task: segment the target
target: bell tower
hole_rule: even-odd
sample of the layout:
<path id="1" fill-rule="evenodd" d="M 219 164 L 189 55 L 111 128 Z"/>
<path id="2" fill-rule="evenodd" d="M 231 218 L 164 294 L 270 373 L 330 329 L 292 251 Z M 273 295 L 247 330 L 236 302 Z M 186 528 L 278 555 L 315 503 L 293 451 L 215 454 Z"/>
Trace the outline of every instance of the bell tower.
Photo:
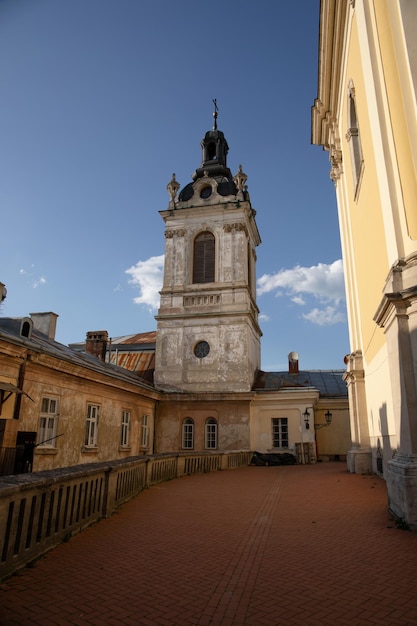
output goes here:
<path id="1" fill-rule="evenodd" d="M 160 306 L 157 316 L 156 364 L 154 381 L 157 388 L 167 391 L 196 393 L 201 392 L 246 392 L 251 390 L 256 373 L 260 366 L 260 331 L 256 301 L 256 247 L 261 243 L 246 184 L 247 177 L 240 166 L 234 178 L 227 164 L 228 145 L 223 133 L 217 129 L 218 106 L 214 100 L 214 127 L 206 133 L 201 143 L 202 163 L 192 176 L 192 181 L 181 190 L 174 174 L 167 187 L 170 198 L 168 209 L 160 212 L 165 224 L 165 256 L 164 275 Z"/>

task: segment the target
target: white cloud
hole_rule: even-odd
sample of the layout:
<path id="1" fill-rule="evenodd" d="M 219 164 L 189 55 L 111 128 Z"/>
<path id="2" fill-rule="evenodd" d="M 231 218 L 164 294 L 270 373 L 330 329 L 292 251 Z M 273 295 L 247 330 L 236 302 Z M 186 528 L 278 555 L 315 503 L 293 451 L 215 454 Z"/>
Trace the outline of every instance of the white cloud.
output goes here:
<path id="1" fill-rule="evenodd" d="M 129 283 L 135 286 L 139 287 L 140 295 L 134 298 L 134 303 L 147 305 L 152 310 L 156 310 L 159 306 L 159 292 L 162 286 L 163 280 L 164 255 L 160 255 L 148 259 L 144 261 L 138 261 L 134 266 L 124 271 L 131 276 Z"/>
<path id="2" fill-rule="evenodd" d="M 43 286 L 47 284 L 46 278 L 43 276 L 38 279 L 35 279 L 32 284 L 33 288 L 35 289 L 40 286 Z"/>
<path id="3" fill-rule="evenodd" d="M 338 303 L 345 298 L 343 268 L 342 261 L 339 259 L 330 264 L 319 263 L 318 265 L 310 267 L 305 267 L 297 266 L 291 269 L 283 269 L 274 274 L 265 274 L 258 279 L 258 296 L 275 290 L 276 295 L 287 295 L 310 294 L 323 301 L 332 301 Z"/>
<path id="4" fill-rule="evenodd" d="M 305 299 L 301 296 L 293 296 L 291 299 L 294 303 L 299 305 L 302 306 L 306 304 L 306 303 Z"/>
<path id="5" fill-rule="evenodd" d="M 36 273 L 34 264 L 30 265 L 30 270 L 26 270 L 24 267 L 19 270 L 19 275 L 28 277 L 31 282 L 32 287 L 35 289 L 39 287 L 47 284 L 47 280 L 46 280 L 45 276 L 36 277 Z"/>
<path id="6" fill-rule="evenodd" d="M 311 296 L 326 306 L 312 309 L 309 313 L 303 314 L 303 318 L 317 325 L 326 326 L 346 321 L 346 317 L 343 304 L 345 297 L 343 267 L 342 260 L 338 259 L 331 264 L 320 263 L 314 266 L 308 267 L 297 266 L 291 269 L 283 269 L 274 274 L 265 274 L 257 280 L 259 296 L 272 292 L 278 297 L 289 297 L 293 303 L 303 306 L 308 304 L 307 296 Z"/>
<path id="7" fill-rule="evenodd" d="M 270 318 L 267 314 L 262 313 L 260 314 L 259 315 L 259 321 L 266 322 L 267 322 L 271 319 Z"/>
<path id="8" fill-rule="evenodd" d="M 303 314 L 303 318 L 317 325 L 323 326 L 327 326 L 332 325 L 346 321 L 346 317 L 343 311 L 338 310 L 336 307 L 329 306 L 324 309 L 315 308 L 308 313 L 307 314 Z"/>
<path id="9" fill-rule="evenodd" d="M 296 304 L 302 306 L 308 304 L 304 295 L 311 295 L 324 304 L 329 303 L 325 308 L 314 308 L 308 313 L 303 314 L 302 317 L 314 324 L 324 326 L 344 322 L 346 318 L 344 310 L 339 310 L 339 305 L 344 299 L 344 282 L 342 261 L 338 260 L 329 265 L 321 263 L 315 266 L 308 268 L 298 266 L 292 269 L 283 269 L 275 274 L 264 274 L 258 281 L 258 296 L 270 292 L 275 292 L 275 296 L 288 296 Z M 164 255 L 159 255 L 138 263 L 125 271 L 130 275 L 129 284 L 139 288 L 139 295 L 133 299 L 135 303 L 146 305 L 153 311 L 159 307 L 159 292 L 162 287 L 163 279 Z M 271 318 L 263 312 L 259 317 L 260 321 L 267 322 Z"/>

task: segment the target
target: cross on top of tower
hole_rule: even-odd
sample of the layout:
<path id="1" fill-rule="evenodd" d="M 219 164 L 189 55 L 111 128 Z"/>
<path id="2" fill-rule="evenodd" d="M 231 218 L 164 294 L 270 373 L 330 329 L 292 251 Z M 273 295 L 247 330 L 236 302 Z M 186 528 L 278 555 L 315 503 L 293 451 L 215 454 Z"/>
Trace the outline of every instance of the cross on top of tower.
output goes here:
<path id="1" fill-rule="evenodd" d="M 217 104 L 217 99 L 213 99 L 214 109 L 213 115 L 214 121 L 213 130 L 217 130 L 217 122 L 218 112 L 219 110 Z"/>

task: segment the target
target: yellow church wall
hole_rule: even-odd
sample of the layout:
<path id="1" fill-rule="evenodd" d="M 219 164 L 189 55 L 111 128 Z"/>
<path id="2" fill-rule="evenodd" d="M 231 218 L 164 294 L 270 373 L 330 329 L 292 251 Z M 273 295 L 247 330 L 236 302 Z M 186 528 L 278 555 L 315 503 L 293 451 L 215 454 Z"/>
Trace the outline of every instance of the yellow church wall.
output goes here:
<path id="1" fill-rule="evenodd" d="M 351 447 L 352 443 L 351 439 L 349 413 L 348 398 L 344 400 L 338 400 L 334 399 L 321 402 L 315 411 L 316 437 L 316 449 L 318 460 L 334 460 L 336 456 L 341 460 L 345 460 L 347 453 Z M 332 416 L 332 420 L 329 426 L 323 427 L 322 425 L 326 423 L 325 413 L 330 410 Z"/>
<path id="2" fill-rule="evenodd" d="M 384 227 L 374 151 L 366 98 L 366 90 L 360 54 L 359 41 L 355 18 L 352 25 L 350 45 L 345 77 L 340 128 L 343 133 L 342 144 L 344 173 L 350 224 L 354 259 L 356 286 L 358 301 L 353 307 L 360 307 L 359 320 L 363 346 L 366 350 L 365 358 L 370 361 L 384 344 L 384 336 L 373 320 L 374 315 L 381 298 L 382 291 L 389 268 L 389 264 L 386 251 Z M 354 83 L 358 121 L 364 162 L 363 175 L 355 198 L 355 192 L 350 158 L 349 145 L 345 135 L 348 127 L 347 107 L 348 103 L 348 86 L 350 81 Z"/>
<path id="3" fill-rule="evenodd" d="M 387 348 L 384 345 L 381 350 L 377 353 L 366 372 L 367 405 L 369 420 L 369 425 L 370 445 L 373 452 L 374 460 L 378 456 L 382 457 L 385 463 L 392 458 L 394 452 L 397 446 L 396 429 L 391 388 L 391 379 L 388 364 Z M 376 466 L 372 469 L 376 471 Z M 384 390 L 383 394 L 380 390 Z"/>
<path id="4" fill-rule="evenodd" d="M 383 67 L 385 83 L 389 105 L 390 119 L 394 137 L 395 153 L 398 163 L 398 169 L 408 232 L 408 236 L 413 240 L 417 240 L 417 212 L 415 208 L 417 204 L 417 184 L 416 173 L 405 111 L 403 96 L 403 91 L 394 43 L 388 4 L 388 0 L 377 0 L 374 4 L 380 51 Z M 404 254 L 408 255 L 416 249 L 414 241 L 410 242 L 404 236 Z"/>

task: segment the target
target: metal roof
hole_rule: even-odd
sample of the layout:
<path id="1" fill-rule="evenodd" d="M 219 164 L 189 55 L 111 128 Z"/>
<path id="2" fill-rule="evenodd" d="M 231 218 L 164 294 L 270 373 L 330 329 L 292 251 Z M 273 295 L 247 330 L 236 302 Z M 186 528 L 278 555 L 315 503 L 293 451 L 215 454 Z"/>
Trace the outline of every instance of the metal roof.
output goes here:
<path id="1" fill-rule="evenodd" d="M 132 371 L 101 360 L 94 356 L 57 342 L 48 338 L 48 336 L 33 328 L 30 339 L 26 337 L 22 337 L 20 333 L 21 323 L 22 318 L 6 318 L 0 317 L 0 339 L 5 339 L 24 346 L 37 352 L 44 353 L 57 358 L 123 380 L 127 382 L 138 384 L 147 387 L 151 387 L 150 381 L 146 381 L 138 372 Z"/>
<path id="2" fill-rule="evenodd" d="M 153 384 L 153 375 L 155 367 L 155 351 L 147 351 L 143 352 L 141 351 L 127 352 L 111 351 L 111 363 L 136 373 L 149 383 Z"/>
<path id="3" fill-rule="evenodd" d="M 151 331 L 147 332 L 111 338 L 111 342 L 113 347 L 120 344 L 155 344 L 157 331 Z"/>
<path id="4" fill-rule="evenodd" d="M 302 370 L 295 374 L 291 374 L 287 371 L 279 372 L 267 372 L 259 371 L 254 385 L 253 390 L 258 391 L 271 391 L 291 388 L 313 387 L 319 391 L 322 397 L 347 397 L 348 393 L 346 384 L 342 377 L 346 370 Z"/>

